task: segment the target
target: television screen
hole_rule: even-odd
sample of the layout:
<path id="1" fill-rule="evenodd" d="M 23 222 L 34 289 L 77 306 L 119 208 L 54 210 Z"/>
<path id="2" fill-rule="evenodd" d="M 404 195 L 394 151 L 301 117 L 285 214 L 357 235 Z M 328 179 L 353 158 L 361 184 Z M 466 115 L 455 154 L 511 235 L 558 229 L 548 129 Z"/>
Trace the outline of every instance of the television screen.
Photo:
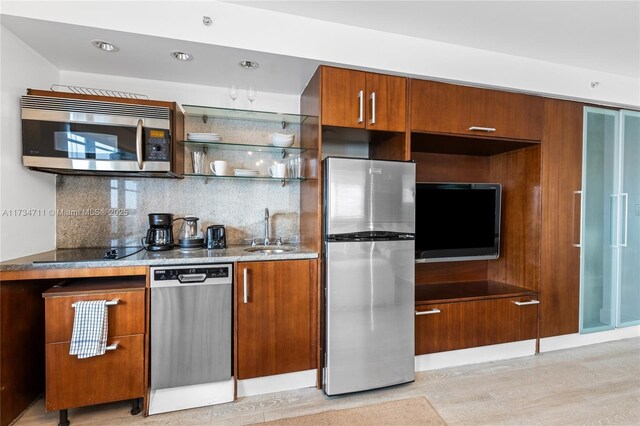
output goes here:
<path id="1" fill-rule="evenodd" d="M 490 259 L 498 259 L 500 242 L 500 214 L 501 184 L 467 183 L 416 183 L 416 262 L 427 262 Z"/>

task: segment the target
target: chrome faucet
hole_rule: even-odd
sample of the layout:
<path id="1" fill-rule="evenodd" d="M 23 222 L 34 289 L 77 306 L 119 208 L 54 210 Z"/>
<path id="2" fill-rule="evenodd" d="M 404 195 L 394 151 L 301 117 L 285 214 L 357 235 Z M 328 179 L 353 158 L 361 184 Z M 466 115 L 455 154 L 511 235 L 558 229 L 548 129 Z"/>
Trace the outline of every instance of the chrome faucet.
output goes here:
<path id="1" fill-rule="evenodd" d="M 264 225 L 264 245 L 266 246 L 270 244 L 269 237 L 269 212 L 268 208 L 265 208 Z"/>

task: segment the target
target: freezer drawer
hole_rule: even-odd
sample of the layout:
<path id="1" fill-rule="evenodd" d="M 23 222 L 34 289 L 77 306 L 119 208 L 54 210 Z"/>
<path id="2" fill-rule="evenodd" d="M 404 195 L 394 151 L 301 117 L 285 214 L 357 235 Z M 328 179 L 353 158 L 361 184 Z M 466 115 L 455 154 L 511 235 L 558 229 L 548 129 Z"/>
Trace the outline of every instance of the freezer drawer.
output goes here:
<path id="1" fill-rule="evenodd" d="M 368 242 L 331 242 L 326 245 L 327 262 L 326 277 L 326 352 L 325 393 L 333 395 L 376 388 L 414 381 L 414 241 L 372 241 Z"/>

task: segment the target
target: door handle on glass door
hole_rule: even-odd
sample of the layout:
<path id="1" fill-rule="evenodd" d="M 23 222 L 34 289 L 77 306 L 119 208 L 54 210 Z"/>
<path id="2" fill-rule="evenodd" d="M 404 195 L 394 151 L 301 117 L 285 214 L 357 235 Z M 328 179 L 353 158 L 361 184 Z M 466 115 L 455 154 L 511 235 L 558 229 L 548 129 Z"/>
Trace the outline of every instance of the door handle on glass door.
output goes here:
<path id="1" fill-rule="evenodd" d="M 623 234 L 624 238 L 624 242 L 619 245 L 622 247 L 627 247 L 628 229 L 628 193 L 622 193 L 621 196 L 624 201 L 624 213 L 623 217 L 624 223 L 624 228 Z"/>
<path id="2" fill-rule="evenodd" d="M 581 241 L 582 239 L 582 190 L 573 191 L 573 228 L 574 232 L 573 241 L 576 241 L 575 234 L 576 226 L 575 228 L 576 213 L 575 215 L 576 210 L 576 206 L 579 205 L 579 212 L 578 218 L 579 222 L 578 231 L 578 243 L 573 242 L 573 246 L 578 248 L 582 247 Z M 576 195 L 580 195 L 580 204 L 576 204 Z"/>

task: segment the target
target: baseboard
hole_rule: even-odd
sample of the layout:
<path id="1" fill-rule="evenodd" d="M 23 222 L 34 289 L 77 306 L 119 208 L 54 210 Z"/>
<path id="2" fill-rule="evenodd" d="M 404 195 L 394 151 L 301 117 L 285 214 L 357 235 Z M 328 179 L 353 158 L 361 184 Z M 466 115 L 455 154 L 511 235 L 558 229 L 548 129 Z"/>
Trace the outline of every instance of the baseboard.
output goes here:
<path id="1" fill-rule="evenodd" d="M 219 382 L 201 384 L 154 390 L 151 390 L 149 404 L 149 414 L 151 415 L 180 410 L 229 402 L 234 401 L 234 380 L 232 379 Z"/>
<path id="2" fill-rule="evenodd" d="M 540 352 L 545 352 L 571 348 L 600 343 L 637 337 L 640 337 L 640 326 L 632 326 L 612 330 L 583 334 L 578 333 L 544 338 L 540 339 Z"/>
<path id="3" fill-rule="evenodd" d="M 415 371 L 417 372 L 485 362 L 507 359 L 531 355 L 534 355 L 536 350 L 536 339 L 472 348 L 437 353 L 424 355 L 419 355 L 415 357 Z"/>
<path id="4" fill-rule="evenodd" d="M 297 372 L 256 378 L 252 379 L 238 380 L 237 385 L 237 396 L 240 397 L 264 394 L 299 389 L 309 387 L 315 387 L 317 382 L 317 370 L 314 369 Z"/>

